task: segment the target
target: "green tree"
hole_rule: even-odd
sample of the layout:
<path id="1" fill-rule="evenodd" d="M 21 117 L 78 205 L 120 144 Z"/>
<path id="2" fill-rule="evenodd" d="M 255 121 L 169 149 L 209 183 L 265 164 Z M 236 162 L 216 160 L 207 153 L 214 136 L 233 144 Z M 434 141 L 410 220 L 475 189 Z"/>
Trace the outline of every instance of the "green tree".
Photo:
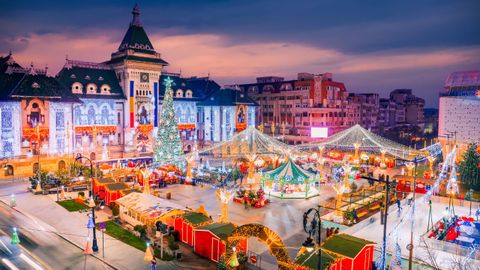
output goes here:
<path id="1" fill-rule="evenodd" d="M 182 154 L 182 144 L 179 133 L 173 105 L 173 94 L 172 85 L 173 81 L 168 77 L 164 80 L 165 88 L 164 100 L 162 105 L 157 136 L 157 142 L 155 148 L 154 158 L 156 162 L 165 162 L 172 163 L 173 159 L 174 159 Z"/>
<path id="2" fill-rule="evenodd" d="M 476 190 L 480 190 L 480 155 L 477 151 L 477 144 L 470 144 L 467 150 L 463 155 L 463 160 L 459 163 L 458 170 L 460 177 L 461 183 L 464 188 L 470 188 Z"/>

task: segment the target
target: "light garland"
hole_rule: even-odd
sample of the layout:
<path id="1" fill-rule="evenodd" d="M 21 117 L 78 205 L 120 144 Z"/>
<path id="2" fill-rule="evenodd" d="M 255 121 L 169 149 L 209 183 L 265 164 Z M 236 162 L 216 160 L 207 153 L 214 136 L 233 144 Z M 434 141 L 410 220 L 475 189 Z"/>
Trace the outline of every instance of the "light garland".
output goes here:
<path id="1" fill-rule="evenodd" d="M 301 150 L 309 150 L 318 149 L 319 147 L 323 147 L 323 149 L 339 149 L 351 152 L 358 151 L 374 153 L 380 153 L 382 151 L 396 157 L 406 158 L 412 155 L 421 153 L 421 151 L 414 151 L 408 147 L 377 135 L 363 128 L 359 125 L 355 125 L 355 126 L 335 134 L 323 142 L 298 145 L 296 147 Z"/>
<path id="2" fill-rule="evenodd" d="M 234 255 L 234 248 L 239 244 L 241 240 L 251 237 L 255 237 L 262 242 L 266 244 L 269 248 L 269 253 L 277 258 L 278 265 L 278 269 L 285 270 L 289 270 L 294 269 L 298 266 L 291 259 L 287 250 L 281 238 L 273 231 L 267 227 L 261 224 L 246 224 L 235 228 L 230 236 L 228 237 L 226 242 L 225 261 L 228 262 L 231 260 Z M 228 266 L 228 269 L 235 269 L 233 268 Z"/>

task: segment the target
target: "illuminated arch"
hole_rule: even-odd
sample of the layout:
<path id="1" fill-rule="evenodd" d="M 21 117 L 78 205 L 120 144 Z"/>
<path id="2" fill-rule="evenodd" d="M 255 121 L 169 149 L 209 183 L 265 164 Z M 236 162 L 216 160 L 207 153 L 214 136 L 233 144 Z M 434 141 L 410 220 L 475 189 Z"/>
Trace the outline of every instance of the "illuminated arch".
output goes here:
<path id="1" fill-rule="evenodd" d="M 226 243 L 225 260 L 229 269 L 234 269 L 229 266 L 228 263 L 233 255 L 233 247 L 237 247 L 241 240 L 247 238 L 252 237 L 256 238 L 267 245 L 269 249 L 269 253 L 276 257 L 278 265 L 278 269 L 282 269 L 287 270 L 295 269 L 296 264 L 292 261 L 284 244 L 282 240 L 279 235 L 267 227 L 263 225 L 259 224 L 245 224 L 234 229 L 231 235 L 227 239 Z"/>

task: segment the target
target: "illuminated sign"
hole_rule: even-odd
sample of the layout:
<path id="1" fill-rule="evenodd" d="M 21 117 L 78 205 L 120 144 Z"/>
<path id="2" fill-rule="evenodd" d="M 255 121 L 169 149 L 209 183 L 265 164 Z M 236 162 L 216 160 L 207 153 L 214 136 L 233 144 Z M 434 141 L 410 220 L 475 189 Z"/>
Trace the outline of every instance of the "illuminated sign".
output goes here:
<path id="1" fill-rule="evenodd" d="M 311 138 L 327 138 L 328 136 L 328 127 L 311 127 Z"/>

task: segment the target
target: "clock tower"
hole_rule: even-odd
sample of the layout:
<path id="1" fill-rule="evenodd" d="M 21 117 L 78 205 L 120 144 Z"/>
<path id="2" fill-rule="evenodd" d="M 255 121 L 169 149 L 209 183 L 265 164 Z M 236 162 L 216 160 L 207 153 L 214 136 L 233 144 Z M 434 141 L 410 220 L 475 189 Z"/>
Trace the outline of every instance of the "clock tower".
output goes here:
<path id="1" fill-rule="evenodd" d="M 132 11 L 133 18 L 125 35 L 117 51 L 111 54 L 111 58 L 107 63 L 114 69 L 121 86 L 127 98 L 127 102 L 125 103 L 123 124 L 125 130 L 124 134 L 125 148 L 127 155 L 136 151 L 143 153 L 147 153 L 152 152 L 153 140 L 155 133 L 154 131 L 158 124 L 158 95 L 159 79 L 163 69 L 168 63 L 162 59 L 160 53 L 156 52 L 145 31 L 140 21 L 140 11 L 137 4 Z"/>

